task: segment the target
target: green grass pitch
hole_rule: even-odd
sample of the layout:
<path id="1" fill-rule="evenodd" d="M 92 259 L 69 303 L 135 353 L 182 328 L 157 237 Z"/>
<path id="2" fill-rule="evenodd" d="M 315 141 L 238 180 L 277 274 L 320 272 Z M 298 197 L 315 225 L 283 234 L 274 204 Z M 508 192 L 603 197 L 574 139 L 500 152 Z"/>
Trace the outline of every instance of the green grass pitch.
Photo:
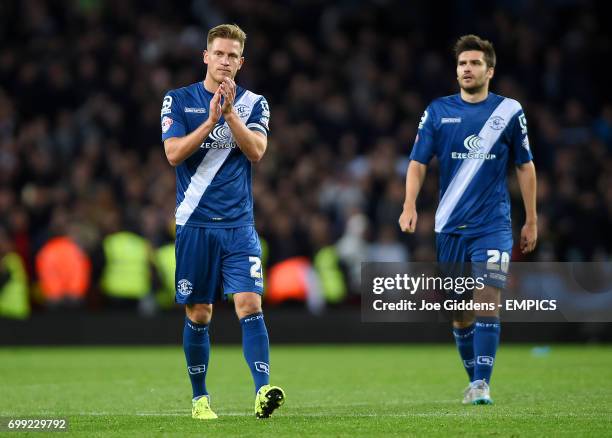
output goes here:
<path id="1" fill-rule="evenodd" d="M 600 436 L 612 434 L 612 346 L 552 346 L 547 355 L 533 355 L 530 346 L 501 345 L 491 385 L 495 406 L 461 406 L 460 399 L 467 380 L 454 347 L 450 344 L 437 346 L 394 345 L 390 346 L 272 346 L 272 383 L 281 385 L 287 393 L 287 403 L 268 420 L 256 420 L 252 413 L 254 397 L 251 379 L 239 346 L 213 346 L 207 383 L 212 396 L 212 405 L 220 418 L 215 421 L 203 422 L 190 419 L 190 390 L 181 349 L 177 347 L 121 348 L 0 348 L 0 417 L 67 417 L 71 425 L 68 435 L 93 436 L 273 436 L 552 436 Z"/>

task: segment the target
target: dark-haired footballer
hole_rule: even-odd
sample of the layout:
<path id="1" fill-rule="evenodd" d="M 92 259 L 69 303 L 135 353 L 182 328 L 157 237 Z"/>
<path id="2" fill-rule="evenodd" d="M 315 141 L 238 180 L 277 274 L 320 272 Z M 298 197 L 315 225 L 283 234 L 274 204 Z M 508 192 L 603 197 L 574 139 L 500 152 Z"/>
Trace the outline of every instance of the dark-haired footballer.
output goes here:
<path id="1" fill-rule="evenodd" d="M 536 176 L 527 131 L 527 122 L 521 105 L 515 100 L 489 92 L 489 84 L 494 74 L 496 55 L 492 44 L 474 35 L 464 35 L 455 44 L 456 71 L 460 93 L 433 100 L 422 115 L 407 172 L 405 201 L 399 223 L 403 232 L 414 232 L 417 220 L 416 200 L 426 174 L 427 166 L 434 156 L 438 158 L 440 179 L 440 199 L 435 218 L 437 257 L 438 263 L 472 263 L 472 274 L 485 278 L 485 287 L 481 290 L 474 289 L 473 298 L 476 303 L 493 303 L 483 306 L 486 310 L 455 312 L 453 316 L 453 332 L 459 352 L 470 381 L 463 398 L 463 404 L 492 404 L 489 386 L 500 336 L 499 304 L 501 291 L 505 284 L 513 242 L 510 214 L 510 203 L 506 183 L 506 170 L 511 155 L 514 162 L 527 219 L 521 231 L 520 247 L 524 254 L 535 249 L 537 239 Z"/>

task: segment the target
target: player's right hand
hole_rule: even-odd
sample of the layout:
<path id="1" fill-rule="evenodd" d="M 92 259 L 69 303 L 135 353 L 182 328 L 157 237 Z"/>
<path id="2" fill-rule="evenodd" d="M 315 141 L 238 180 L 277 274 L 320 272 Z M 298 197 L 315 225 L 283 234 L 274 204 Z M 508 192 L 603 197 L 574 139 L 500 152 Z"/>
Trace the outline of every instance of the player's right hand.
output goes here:
<path id="1" fill-rule="evenodd" d="M 416 228 L 417 218 L 417 212 L 415 206 L 405 206 L 401 215 L 399 219 L 399 224 L 402 232 L 407 233 L 414 233 Z"/>
<path id="2" fill-rule="evenodd" d="M 222 114 L 222 108 L 221 103 L 222 91 L 221 87 L 218 87 L 213 96 L 210 102 L 209 111 L 209 120 L 216 124 L 220 118 Z"/>

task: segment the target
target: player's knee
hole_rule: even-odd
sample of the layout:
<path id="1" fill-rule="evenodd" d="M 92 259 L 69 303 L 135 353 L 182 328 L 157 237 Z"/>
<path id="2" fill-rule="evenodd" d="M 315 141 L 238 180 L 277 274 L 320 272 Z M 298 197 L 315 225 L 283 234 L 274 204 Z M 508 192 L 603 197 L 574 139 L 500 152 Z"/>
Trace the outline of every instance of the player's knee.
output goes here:
<path id="1" fill-rule="evenodd" d="M 258 294 L 245 292 L 247 293 L 239 293 L 234 295 L 235 309 L 238 317 L 242 318 L 249 315 L 262 312 L 261 301 L 261 296 Z"/>
<path id="2" fill-rule="evenodd" d="M 496 307 L 492 309 L 483 309 L 476 311 L 476 317 L 499 317 L 500 313 L 498 308 Z"/>
<path id="3" fill-rule="evenodd" d="M 500 289 L 490 286 L 486 286 L 484 289 L 474 292 L 474 301 L 480 305 L 476 307 L 475 314 L 478 317 L 495 317 L 499 316 L 499 305 L 501 297 L 501 293 Z"/>
<path id="4" fill-rule="evenodd" d="M 188 318 L 192 321 L 198 324 L 207 324 L 210 322 L 212 315 L 212 304 L 195 304 L 191 305 L 186 305 L 186 313 Z"/>
<path id="5" fill-rule="evenodd" d="M 453 327 L 459 329 L 470 327 L 475 321 L 475 315 L 474 311 L 470 310 L 457 310 L 453 312 Z"/>
<path id="6" fill-rule="evenodd" d="M 453 327 L 461 329 L 462 328 L 466 328 L 470 326 L 474 323 L 475 319 L 475 315 L 473 311 L 469 310 L 465 310 L 461 311 L 458 310 L 453 312 Z"/>
<path id="7" fill-rule="evenodd" d="M 243 303 L 242 305 L 238 306 L 236 306 L 236 312 L 239 318 L 243 318 L 243 317 L 257 313 L 261 313 L 262 311 L 261 305 L 257 303 Z"/>
<path id="8" fill-rule="evenodd" d="M 472 319 L 472 320 L 453 321 L 453 328 L 460 329 L 468 328 L 469 327 L 474 324 L 475 320 L 476 319 Z"/>

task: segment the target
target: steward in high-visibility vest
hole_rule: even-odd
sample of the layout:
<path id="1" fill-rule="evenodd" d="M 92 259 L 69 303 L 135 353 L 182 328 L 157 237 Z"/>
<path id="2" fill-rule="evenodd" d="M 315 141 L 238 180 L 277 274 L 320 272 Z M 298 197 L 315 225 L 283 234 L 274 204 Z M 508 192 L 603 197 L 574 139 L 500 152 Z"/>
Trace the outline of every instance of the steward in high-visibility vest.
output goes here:
<path id="1" fill-rule="evenodd" d="M 151 251 L 149 242 L 144 238 L 134 233 L 126 231 L 121 231 L 106 236 L 103 240 L 103 247 L 106 261 L 101 280 L 102 292 L 111 297 L 122 299 L 141 299 L 151 292 L 151 271 L 150 267 Z"/>
<path id="2" fill-rule="evenodd" d="M 47 302 L 58 302 L 66 298 L 71 299 L 83 299 L 89 289 L 91 280 L 91 262 L 86 253 L 69 237 L 62 236 L 53 238 L 43 246 L 36 256 L 36 270 L 42 295 Z"/>
<path id="3" fill-rule="evenodd" d="M 30 311 L 28 279 L 23 262 L 20 256 L 14 252 L 9 252 L 3 255 L 0 254 L 0 317 L 5 317 L 21 319 L 25 319 L 30 315 Z"/>
<path id="4" fill-rule="evenodd" d="M 335 246 L 331 245 L 322 248 L 316 252 L 313 261 L 314 268 L 318 275 L 322 291 L 323 296 L 328 303 L 336 303 L 340 302 L 346 297 L 347 291 L 346 283 L 344 275 L 340 267 L 339 257 Z"/>
<path id="5" fill-rule="evenodd" d="M 175 250 L 175 244 L 173 243 L 168 243 L 160 247 L 154 252 L 153 259 L 159 281 L 159 288 L 156 295 L 157 302 L 161 307 L 170 308 L 173 306 L 175 297 L 175 271 L 176 267 Z"/>
<path id="6" fill-rule="evenodd" d="M 307 305 L 308 309 L 314 313 L 318 313 L 323 310 L 325 303 L 322 293 L 319 279 L 310 261 L 307 257 L 298 256 L 281 261 L 270 267 L 269 271 L 267 292 L 264 298 L 269 303 L 274 305 L 289 301 L 303 301 Z"/>

